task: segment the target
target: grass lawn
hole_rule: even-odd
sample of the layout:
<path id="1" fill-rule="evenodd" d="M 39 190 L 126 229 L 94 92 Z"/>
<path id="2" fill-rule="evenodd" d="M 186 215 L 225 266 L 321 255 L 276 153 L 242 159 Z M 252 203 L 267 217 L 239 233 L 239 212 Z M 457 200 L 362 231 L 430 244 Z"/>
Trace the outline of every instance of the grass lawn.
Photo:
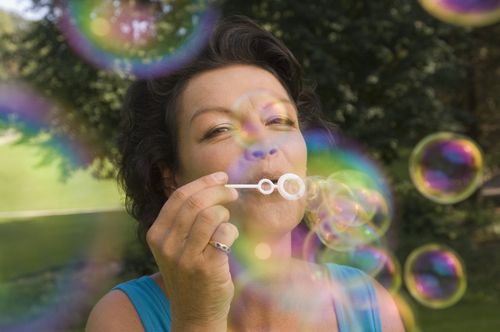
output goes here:
<path id="1" fill-rule="evenodd" d="M 92 304 L 113 285 L 119 281 L 118 273 L 120 272 L 122 256 L 127 245 L 134 240 L 135 222 L 124 212 L 99 213 L 32 218 L 25 220 L 4 221 L 0 223 L 0 330 L 19 321 L 37 323 L 40 316 L 56 316 L 71 323 L 70 326 L 81 326 Z"/>
<path id="2" fill-rule="evenodd" d="M 41 159 L 40 152 L 37 148 L 27 145 L 0 144 L 0 215 L 8 211 L 43 210 L 76 209 L 94 209 L 116 207 L 120 207 L 122 200 L 116 184 L 114 180 L 99 181 L 93 178 L 88 171 L 77 170 L 67 181 L 61 181 L 60 172 L 56 163 L 42 166 L 38 165 Z"/>
<path id="3" fill-rule="evenodd" d="M 0 224 L 0 331 L 20 321 L 41 324 L 40 317 L 54 318 L 64 326 L 64 331 L 83 332 L 86 318 L 90 309 L 97 299 L 114 285 L 122 280 L 118 273 L 124 250 L 129 242 L 133 240 L 135 224 L 124 212 L 100 213 L 33 218 L 25 220 L 5 221 Z M 432 310 L 413 303 L 413 307 L 421 331 L 426 332 L 468 331 L 491 332 L 500 330 L 500 302 L 472 302 L 465 299 L 453 307 L 442 310 Z"/>
<path id="4" fill-rule="evenodd" d="M 76 262 L 89 260 L 96 261 L 117 261 L 121 260 L 123 246 L 125 242 L 133 237 L 135 223 L 124 211 L 118 212 L 94 213 L 71 215 L 48 216 L 25 219 L 18 219 L 11 221 L 4 221 L 0 223 L 0 260 L 2 267 L 0 271 L 0 281 L 5 281 L 32 275 L 44 270 L 58 268 Z"/>
<path id="5" fill-rule="evenodd" d="M 495 332 L 500 331 L 500 298 L 495 302 L 476 302 L 464 300 L 449 308 L 438 310 L 434 310 L 421 307 L 416 307 L 416 312 L 417 318 L 420 323 L 421 332 Z"/>
<path id="6" fill-rule="evenodd" d="M 2 136 L 0 142 L 0 331 L 8 331 L 15 328 L 17 323 L 23 322 L 22 330 L 36 331 L 55 330 L 47 327 L 50 320 L 65 323 L 64 328 L 60 325 L 56 330 L 80 330 L 90 308 L 98 298 L 120 280 L 121 261 L 125 248 L 134 236 L 135 222 L 123 211 L 121 195 L 114 180 L 103 181 L 94 179 L 88 171 L 78 170 L 63 182 L 57 162 L 41 165 L 42 157 L 38 148 L 28 145 L 14 145 Z M 73 212 L 69 211 L 106 211 L 114 212 Z"/>

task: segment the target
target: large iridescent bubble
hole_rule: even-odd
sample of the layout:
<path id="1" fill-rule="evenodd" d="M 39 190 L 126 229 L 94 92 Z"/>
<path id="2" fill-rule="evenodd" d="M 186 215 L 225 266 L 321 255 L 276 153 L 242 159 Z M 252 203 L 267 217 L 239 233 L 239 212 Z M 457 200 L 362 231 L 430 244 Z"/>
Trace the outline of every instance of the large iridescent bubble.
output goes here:
<path id="1" fill-rule="evenodd" d="M 500 0 L 420 0 L 422 7 L 433 16 L 445 22 L 457 25 L 471 27 L 476 27 L 494 24 L 500 21 Z"/>
<path id="2" fill-rule="evenodd" d="M 107 261 L 110 256 L 119 257 L 120 253 L 123 227 L 116 227 L 124 217 L 117 209 L 121 209 L 119 202 L 104 213 L 104 208 L 80 210 L 77 206 L 69 211 L 27 202 L 27 211 L 0 211 L 2 246 L 0 253 L 0 331 L 63 331 L 87 314 L 90 297 L 95 295 L 106 282 L 120 270 L 120 263 Z M 29 86 L 20 82 L 9 81 L 0 83 L 0 127 L 15 128 L 18 140 L 29 137 L 38 142 L 46 142 L 53 158 L 67 158 L 75 167 L 86 164 L 91 155 L 87 147 L 74 138 L 58 133 L 51 126 L 57 114 L 61 115 L 64 109 L 57 101 L 48 98 Z M 33 180 L 37 170 L 30 167 L 31 173 L 24 174 L 22 180 L 14 183 L 26 183 L 22 188 L 10 186 L 14 196 L 25 190 L 31 194 L 30 199 L 34 198 L 40 184 Z M 87 183 L 81 183 L 74 201 L 86 195 L 102 195 L 95 186 L 86 187 Z M 62 200 L 57 195 L 59 191 L 53 190 L 54 200 Z M 52 188 L 45 188 L 44 194 L 51 193 Z M 35 243 L 30 242 L 29 238 L 36 239 Z M 36 205 L 36 212 L 30 209 Z M 66 126 L 76 125 L 68 122 Z"/>
<path id="3" fill-rule="evenodd" d="M 262 138 L 262 131 L 261 126 L 256 126 L 256 116 L 260 118 L 264 122 L 267 127 L 272 127 L 281 131 L 290 127 L 293 116 L 296 112 L 294 104 L 287 99 L 281 98 L 269 90 L 262 89 L 248 92 L 237 99 L 233 104 L 231 108 L 234 125 L 232 132 L 236 141 L 244 148 L 255 147 L 265 142 L 261 142 Z M 266 142 L 276 145 L 284 142 L 280 141 Z"/>
<path id="4" fill-rule="evenodd" d="M 82 144 L 74 139 L 58 133 L 51 127 L 52 123 L 59 121 L 56 117 L 65 113 L 64 105 L 56 102 L 39 93 L 34 89 L 26 84 L 16 81 L 6 81 L 0 83 L 0 122 L 7 126 L 11 126 L 15 127 L 27 137 L 37 136 L 38 142 L 46 141 L 47 145 L 58 154 L 65 157 L 74 166 L 78 166 L 87 162 L 91 157 L 88 151 L 90 147 L 86 147 Z M 75 120 L 73 123 L 67 122 L 66 126 L 74 126 L 78 125 Z M 51 135 L 44 135 L 42 134 L 51 131 Z"/>
<path id="5" fill-rule="evenodd" d="M 481 152 L 478 146 L 471 140 L 464 136 L 452 133 L 442 132 L 425 137 L 414 149 L 410 158 L 410 164 L 409 169 L 411 178 L 414 184 L 421 194 L 434 201 L 443 204 L 451 204 L 459 202 L 469 197 L 477 188 L 481 184 L 483 168 L 483 160 Z"/>
<path id="6" fill-rule="evenodd" d="M 87 61 L 99 68 L 112 71 L 125 76 L 132 76 L 140 78 L 147 78 L 165 75 L 177 69 L 194 58 L 205 44 L 217 17 L 213 8 L 204 0 L 182 1 L 155 0 L 145 1 L 119 0 L 91 0 L 85 1 L 70 0 L 62 2 L 61 8 L 60 28 L 71 47 Z"/>
<path id="7" fill-rule="evenodd" d="M 436 244 L 429 244 L 416 249 L 410 254 L 405 263 L 404 270 L 404 278 L 407 289 L 414 298 L 422 304 L 429 307 L 438 309 L 448 307 L 454 304 L 461 299 L 465 292 L 466 288 L 466 275 L 464 265 L 458 255 L 452 250 L 444 245 Z"/>
<path id="8" fill-rule="evenodd" d="M 251 178 L 254 183 L 244 183 L 249 184 L 257 184 L 262 178 L 255 179 L 250 176 L 260 170 L 264 171 L 274 178 L 269 180 L 278 180 L 284 173 L 304 173 L 305 170 L 294 170 L 294 167 L 304 168 L 305 158 L 305 147 L 303 139 L 298 133 L 299 126 L 294 104 L 288 100 L 278 96 L 270 90 L 258 89 L 246 93 L 236 99 L 229 109 L 216 109 L 216 112 L 206 112 L 210 114 L 216 114 L 213 120 L 210 115 L 200 120 L 210 125 L 205 135 L 206 139 L 230 140 L 240 147 L 236 150 L 240 154 L 228 168 L 227 171 L 231 180 L 241 184 Z M 275 161 L 265 167 L 259 163 L 262 159 L 273 158 L 280 155 L 279 151 L 285 147 L 289 149 L 298 149 L 304 151 L 304 159 L 302 165 L 291 165 L 286 169 Z M 291 193 L 296 192 L 298 188 L 293 181 L 285 181 L 285 188 Z M 239 191 L 243 196 L 251 191 Z M 280 168 L 280 173 L 275 172 Z"/>

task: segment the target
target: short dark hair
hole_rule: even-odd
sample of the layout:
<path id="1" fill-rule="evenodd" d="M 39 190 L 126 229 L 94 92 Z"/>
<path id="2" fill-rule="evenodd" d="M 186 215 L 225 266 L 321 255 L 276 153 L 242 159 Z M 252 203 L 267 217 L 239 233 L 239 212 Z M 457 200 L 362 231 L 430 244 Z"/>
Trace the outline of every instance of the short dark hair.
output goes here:
<path id="1" fill-rule="evenodd" d="M 189 80 L 196 75 L 205 71 L 235 64 L 244 64 L 257 66 L 270 72 L 279 80 L 297 107 L 301 129 L 323 128 L 328 130 L 331 125 L 322 119 L 320 103 L 314 91 L 314 86 L 304 81 L 301 66 L 289 49 L 278 39 L 248 18 L 240 16 L 232 16 L 219 20 L 206 46 L 192 62 L 168 76 L 150 80 L 135 81 L 129 88 L 124 101 L 121 127 L 118 146 L 120 154 L 118 179 L 126 195 L 126 209 L 139 222 L 138 236 L 145 245 L 145 234 L 154 221 L 167 198 L 165 193 L 161 170 L 163 166 L 175 172 L 178 166 L 178 147 L 176 110 L 178 98 Z"/>

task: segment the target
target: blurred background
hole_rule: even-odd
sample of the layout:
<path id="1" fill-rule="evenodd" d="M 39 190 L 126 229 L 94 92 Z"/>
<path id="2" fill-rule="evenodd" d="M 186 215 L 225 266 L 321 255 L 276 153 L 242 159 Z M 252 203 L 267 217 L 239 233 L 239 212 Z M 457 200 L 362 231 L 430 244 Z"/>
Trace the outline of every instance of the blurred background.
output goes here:
<path id="1" fill-rule="evenodd" d="M 392 270 L 376 278 L 391 277 L 388 288 L 394 294 L 409 331 L 500 331 L 500 97 L 500 0 L 373 1 L 363 0 L 260 1 L 108 0 L 97 1 L 1 0 L 0 11 L 0 331 L 82 331 L 91 306 L 116 283 L 150 272 L 153 264 L 135 238 L 135 223 L 124 210 L 124 198 L 115 181 L 116 140 L 122 99 L 129 83 L 135 79 L 167 75 L 196 55 L 219 17 L 234 14 L 248 15 L 285 42 L 303 65 L 307 79 L 316 84 L 326 116 L 338 126 L 342 136 L 356 144 L 358 152 L 376 166 L 391 194 L 391 221 L 383 242 Z"/>

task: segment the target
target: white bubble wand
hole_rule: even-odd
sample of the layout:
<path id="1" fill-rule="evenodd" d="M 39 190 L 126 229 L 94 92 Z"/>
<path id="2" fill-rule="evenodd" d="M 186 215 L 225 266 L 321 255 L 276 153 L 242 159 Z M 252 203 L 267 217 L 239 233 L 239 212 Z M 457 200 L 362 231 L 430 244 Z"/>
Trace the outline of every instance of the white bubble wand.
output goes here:
<path id="1" fill-rule="evenodd" d="M 268 195 L 272 193 L 276 188 L 282 197 L 288 200 L 296 200 L 300 198 L 304 195 L 305 191 L 305 184 L 302 178 L 295 174 L 291 173 L 286 173 L 279 177 L 277 185 L 270 180 L 266 178 L 262 179 L 256 184 L 228 184 L 224 186 L 237 189 L 256 189 L 264 195 Z M 286 190 L 285 185 L 286 181 L 293 181 L 297 183 L 299 188 L 296 193 L 291 193 Z"/>

